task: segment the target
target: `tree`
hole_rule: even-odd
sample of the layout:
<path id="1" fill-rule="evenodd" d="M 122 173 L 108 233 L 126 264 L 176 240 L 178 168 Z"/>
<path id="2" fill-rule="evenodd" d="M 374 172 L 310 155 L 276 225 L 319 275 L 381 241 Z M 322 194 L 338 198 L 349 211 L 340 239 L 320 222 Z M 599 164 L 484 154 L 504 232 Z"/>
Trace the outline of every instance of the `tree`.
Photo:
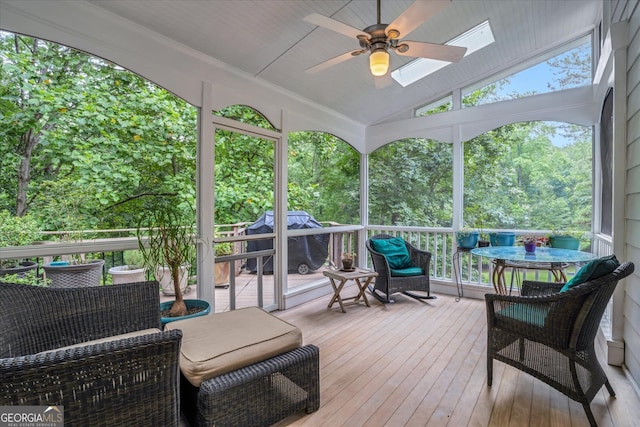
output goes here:
<path id="1" fill-rule="evenodd" d="M 139 206 L 125 202 L 149 195 L 164 194 L 182 194 L 195 199 L 196 110 L 177 97 L 116 65 L 57 44 L 8 33 L 0 33 L 0 102 L 3 108 L 0 114 L 0 135 L 4 143 L 0 148 L 3 169 L 1 206 L 21 217 L 31 210 L 44 229 L 55 230 L 67 227 L 129 227 L 136 222 Z M 17 194 L 13 202 L 6 194 Z"/>
<path id="2" fill-rule="evenodd" d="M 452 204 L 453 190 L 453 154 L 451 145 L 426 139 L 406 139 L 389 144 L 371 153 L 369 163 L 370 196 L 369 211 L 370 223 L 415 226 L 450 226 L 453 212 Z"/>
<path id="3" fill-rule="evenodd" d="M 291 210 L 306 210 L 317 219 L 323 221 L 332 221 L 344 224 L 359 223 L 360 178 L 359 173 L 360 160 L 358 152 L 345 142 L 333 135 L 322 132 L 304 131 L 289 134 L 289 152 L 288 161 L 289 189 L 289 205 Z"/>

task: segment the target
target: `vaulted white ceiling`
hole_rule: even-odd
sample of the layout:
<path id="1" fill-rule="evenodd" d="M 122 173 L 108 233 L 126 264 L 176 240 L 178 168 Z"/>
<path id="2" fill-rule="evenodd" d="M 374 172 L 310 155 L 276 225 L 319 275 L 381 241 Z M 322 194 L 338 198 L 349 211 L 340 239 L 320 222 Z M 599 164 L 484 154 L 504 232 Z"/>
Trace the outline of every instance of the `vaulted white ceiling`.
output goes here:
<path id="1" fill-rule="evenodd" d="M 601 0 L 456 0 L 411 33 L 409 40 L 443 43 L 484 21 L 489 20 L 496 40 L 494 44 L 470 55 L 405 88 L 394 82 L 384 87 L 377 87 L 370 73 L 367 55 L 359 56 L 315 74 L 306 73 L 305 69 L 345 52 L 359 48 L 356 40 L 306 22 L 302 19 L 313 12 L 325 15 L 361 30 L 377 21 L 375 0 L 173 0 L 88 0 L 97 7 L 224 63 L 231 67 L 336 111 L 365 125 L 376 123 L 446 95 L 454 88 L 463 86 L 510 67 L 591 31 L 597 23 L 601 5 Z M 381 14 L 383 23 L 390 22 L 412 4 L 413 0 L 382 0 Z M 391 53 L 391 70 L 413 59 Z"/>

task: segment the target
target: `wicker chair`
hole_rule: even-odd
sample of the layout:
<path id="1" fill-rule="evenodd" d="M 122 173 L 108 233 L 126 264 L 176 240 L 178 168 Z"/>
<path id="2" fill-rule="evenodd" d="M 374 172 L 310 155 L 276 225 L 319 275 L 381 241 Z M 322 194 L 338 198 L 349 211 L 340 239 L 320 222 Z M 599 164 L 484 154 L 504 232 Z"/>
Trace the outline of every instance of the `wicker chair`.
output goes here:
<path id="1" fill-rule="evenodd" d="M 73 288 L 46 288 L 34 286 L 0 283 L 0 400 L 0 405 L 63 406 L 65 426 L 177 426 L 179 422 L 179 352 L 182 335 L 180 331 L 160 332 L 159 287 L 157 281 L 109 286 Z M 158 332 L 112 341 L 108 337 L 156 328 Z M 106 342 L 86 345 L 80 343 L 106 338 Z"/>
<path id="2" fill-rule="evenodd" d="M 488 321 L 487 370 L 487 383 L 491 386 L 494 359 L 504 362 L 541 380 L 582 405 L 592 426 L 597 426 L 589 404 L 604 384 L 612 397 L 615 394 L 595 354 L 594 341 L 602 316 L 619 280 L 631 274 L 635 268 L 632 263 L 626 262 L 609 274 L 573 287 L 565 292 L 559 292 L 563 283 L 553 283 L 524 281 L 521 292 L 522 296 L 511 296 L 495 294 L 485 294 Z"/>
<path id="3" fill-rule="evenodd" d="M 371 257 L 374 270 L 379 274 L 375 279 L 375 285 L 369 285 L 369 292 L 383 303 L 391 303 L 395 302 L 390 298 L 391 294 L 401 292 L 413 298 L 420 299 L 436 299 L 430 293 L 429 271 L 430 267 L 431 253 L 416 248 L 409 243 L 405 241 L 405 244 L 410 256 L 412 265 L 421 269 L 423 274 L 408 276 L 395 276 L 392 272 L 385 254 L 375 251 L 370 240 L 377 239 L 390 239 L 394 237 L 386 234 L 379 234 L 370 237 L 366 242 L 366 247 Z M 426 292 L 426 295 L 416 294 L 411 291 Z"/>

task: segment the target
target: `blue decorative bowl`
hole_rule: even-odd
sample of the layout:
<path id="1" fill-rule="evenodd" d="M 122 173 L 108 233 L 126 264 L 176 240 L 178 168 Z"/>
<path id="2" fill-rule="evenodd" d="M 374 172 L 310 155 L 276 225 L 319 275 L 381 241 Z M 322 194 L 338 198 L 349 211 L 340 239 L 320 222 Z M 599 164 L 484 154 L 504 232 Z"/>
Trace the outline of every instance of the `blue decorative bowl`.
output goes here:
<path id="1" fill-rule="evenodd" d="M 187 307 L 187 309 L 197 307 L 203 308 L 203 310 L 192 314 L 188 314 L 184 316 L 172 317 L 161 317 L 161 321 L 162 325 L 175 321 L 180 320 L 207 315 L 211 312 L 211 308 L 209 303 L 207 301 L 194 299 L 185 299 L 184 301 Z M 160 309 L 161 311 L 170 309 L 174 302 L 175 301 L 168 301 L 160 303 Z"/>

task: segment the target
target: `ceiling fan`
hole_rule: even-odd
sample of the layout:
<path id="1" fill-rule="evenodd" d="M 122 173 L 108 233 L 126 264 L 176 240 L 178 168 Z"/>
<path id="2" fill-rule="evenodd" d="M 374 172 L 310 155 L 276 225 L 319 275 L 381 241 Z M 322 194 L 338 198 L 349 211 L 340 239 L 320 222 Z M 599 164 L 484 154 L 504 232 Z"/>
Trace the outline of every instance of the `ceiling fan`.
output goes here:
<path id="1" fill-rule="evenodd" d="M 389 68 L 389 50 L 393 50 L 398 55 L 433 59 L 450 62 L 458 62 L 465 54 L 467 48 L 463 47 L 436 44 L 424 42 L 401 40 L 440 10 L 450 5 L 452 0 L 417 0 L 393 21 L 389 24 L 381 24 L 381 0 L 377 0 L 377 23 L 360 30 L 328 17 L 318 14 L 310 14 L 303 19 L 308 22 L 359 40 L 360 49 L 347 52 L 305 70 L 310 73 L 315 73 L 359 55 L 369 52 L 371 74 L 378 77 L 386 75 Z"/>

